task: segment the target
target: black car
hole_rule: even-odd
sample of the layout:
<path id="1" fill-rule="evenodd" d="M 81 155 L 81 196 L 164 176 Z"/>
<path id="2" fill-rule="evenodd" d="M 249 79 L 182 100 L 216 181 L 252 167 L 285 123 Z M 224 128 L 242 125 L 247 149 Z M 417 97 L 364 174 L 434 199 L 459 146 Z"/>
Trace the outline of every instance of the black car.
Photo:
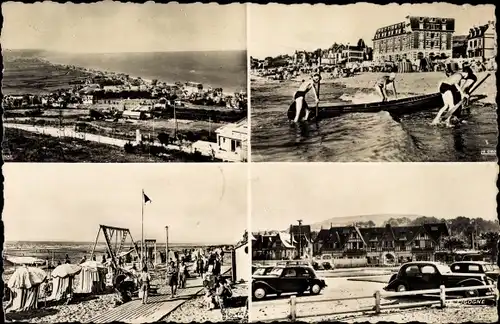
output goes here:
<path id="1" fill-rule="evenodd" d="M 388 284 L 383 290 L 401 292 L 411 290 L 417 290 L 438 289 L 442 285 L 448 288 L 487 285 L 491 283 L 484 274 L 466 273 L 458 273 L 452 272 L 450 268 L 446 265 L 435 262 L 410 262 L 405 264 L 399 269 L 398 273 L 393 275 L 390 279 Z M 457 293 L 470 297 L 479 296 L 489 294 L 493 291 L 489 289 L 483 289 L 479 290 L 471 290 Z"/>
<path id="2" fill-rule="evenodd" d="M 482 261 L 461 261 L 453 263 L 450 267 L 452 272 L 459 273 L 468 273 L 485 274 L 490 278 L 494 280 L 498 279 L 500 269 L 497 265 L 489 263 Z"/>
<path id="3" fill-rule="evenodd" d="M 252 292 L 254 300 L 260 300 L 264 298 L 269 294 L 277 294 L 278 296 L 284 293 L 297 293 L 300 295 L 307 291 L 308 291 L 312 294 L 319 294 L 326 285 L 325 281 L 317 277 L 313 268 L 309 266 L 299 265 L 286 265 L 284 266 L 277 266 L 266 275 L 253 275 L 252 288 Z"/>

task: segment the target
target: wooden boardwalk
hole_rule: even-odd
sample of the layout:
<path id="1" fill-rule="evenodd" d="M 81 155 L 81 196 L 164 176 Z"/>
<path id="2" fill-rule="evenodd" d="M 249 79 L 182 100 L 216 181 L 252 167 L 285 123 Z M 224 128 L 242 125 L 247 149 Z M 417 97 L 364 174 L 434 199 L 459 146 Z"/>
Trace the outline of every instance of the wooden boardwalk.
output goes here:
<path id="1" fill-rule="evenodd" d="M 201 278 L 196 278 L 187 281 L 185 289 L 178 290 L 178 295 L 173 298 L 169 295 L 148 296 L 148 304 L 143 305 L 140 299 L 136 299 L 112 309 L 89 320 L 88 323 L 105 323 L 112 322 L 135 323 L 146 323 L 157 322 L 172 312 L 188 300 L 199 294 L 203 289 Z M 223 273 L 227 273 L 229 267 L 223 267 Z"/>

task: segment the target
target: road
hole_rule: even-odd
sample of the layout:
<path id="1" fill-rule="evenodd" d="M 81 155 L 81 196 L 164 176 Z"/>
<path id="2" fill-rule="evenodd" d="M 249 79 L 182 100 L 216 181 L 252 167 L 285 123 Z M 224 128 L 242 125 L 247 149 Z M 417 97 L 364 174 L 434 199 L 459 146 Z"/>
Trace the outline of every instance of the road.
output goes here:
<path id="1" fill-rule="evenodd" d="M 349 278 L 325 278 L 327 286 L 320 295 L 312 296 L 307 294 L 303 296 L 297 297 L 297 316 L 303 314 L 326 313 L 336 311 L 345 311 L 365 307 L 370 307 L 374 305 L 374 298 L 344 301 L 326 302 L 319 301 L 331 298 L 342 298 L 364 296 L 373 296 L 376 290 L 382 290 L 389 278 L 389 274 L 385 276 L 365 277 L 362 280 L 372 280 L 380 282 L 354 281 Z M 284 294 L 277 299 L 276 295 L 270 295 L 268 299 L 261 301 L 252 301 L 251 321 L 265 321 L 276 318 L 277 319 L 287 317 L 290 309 L 289 302 L 289 297 L 293 294 Z M 318 318 L 305 318 L 304 320 L 318 321 Z M 309 302 L 302 304 L 299 302 Z"/>
<path id="2" fill-rule="evenodd" d="M 58 137 L 66 137 L 73 138 L 105 144 L 114 146 L 123 147 L 129 141 L 121 139 L 89 133 L 75 131 L 74 127 L 62 127 L 62 128 L 47 126 L 34 126 L 26 124 L 4 123 L 4 127 L 20 129 L 25 131 Z M 192 154 L 197 151 L 206 156 L 213 156 L 224 161 L 238 162 L 241 161 L 241 156 L 234 152 L 227 152 L 219 150 L 217 143 L 214 143 L 200 140 L 195 142 L 190 145 L 175 145 L 171 144 L 164 146 L 166 148 L 170 150 L 177 150 Z M 153 145 L 161 146 L 160 141 L 155 141 Z"/>

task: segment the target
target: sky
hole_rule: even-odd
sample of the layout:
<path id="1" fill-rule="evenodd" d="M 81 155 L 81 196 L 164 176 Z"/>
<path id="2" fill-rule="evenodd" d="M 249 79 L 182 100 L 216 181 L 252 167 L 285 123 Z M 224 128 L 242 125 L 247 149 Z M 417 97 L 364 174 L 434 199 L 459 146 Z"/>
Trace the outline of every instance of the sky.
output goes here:
<path id="1" fill-rule="evenodd" d="M 65 241 L 94 242 L 100 224 L 112 226 L 129 228 L 135 241 L 141 240 L 141 218 L 142 188 L 152 201 L 144 206 L 144 238 L 155 239 L 163 243 L 165 239 L 165 226 L 169 226 L 169 243 L 235 244 L 241 239 L 247 226 L 247 187 L 248 173 L 244 165 L 236 164 L 75 164 L 39 163 L 33 164 L 4 164 L 5 188 L 5 204 L 3 215 L 6 241 Z"/>
<path id="2" fill-rule="evenodd" d="M 485 24 L 490 20 L 495 21 L 495 7 L 491 5 L 483 5 L 477 6 L 465 5 L 461 6 L 443 3 L 419 4 L 403 4 L 379 5 L 364 3 L 358 3 L 349 5 L 326 5 L 322 4 L 312 5 L 282 5 L 278 4 L 258 5 L 251 5 L 249 15 L 249 40 L 248 51 L 251 56 L 262 59 L 268 56 L 276 56 L 282 54 L 293 54 L 295 50 L 305 50 L 312 51 L 318 48 L 328 48 L 336 42 L 345 44 L 349 43 L 354 44 L 361 38 L 371 47 L 372 39 L 377 28 L 401 22 L 409 15 L 442 17 L 455 19 L 455 35 L 466 35 L 472 26 Z"/>
<path id="3" fill-rule="evenodd" d="M 150 2 L 143 4 L 123 3 L 107 1 L 93 4 L 60 4 L 47 2 L 32 4 L 26 4 L 10 2 L 2 4 L 4 22 L 1 39 L 2 47 L 8 49 L 40 49 L 64 52 L 89 53 L 140 52 L 163 51 L 246 50 L 246 7 L 239 4 L 222 6 L 215 4 L 157 4 Z"/>
<path id="4" fill-rule="evenodd" d="M 494 163 L 338 163 L 282 164 L 252 164 L 251 194 L 252 198 L 251 213 L 252 231 L 287 229 L 290 224 L 297 224 L 297 219 L 302 219 L 304 224 L 311 224 L 335 217 L 380 214 L 401 214 L 418 215 L 448 219 L 460 216 L 493 220 L 497 219 L 496 204 L 498 166 Z"/>

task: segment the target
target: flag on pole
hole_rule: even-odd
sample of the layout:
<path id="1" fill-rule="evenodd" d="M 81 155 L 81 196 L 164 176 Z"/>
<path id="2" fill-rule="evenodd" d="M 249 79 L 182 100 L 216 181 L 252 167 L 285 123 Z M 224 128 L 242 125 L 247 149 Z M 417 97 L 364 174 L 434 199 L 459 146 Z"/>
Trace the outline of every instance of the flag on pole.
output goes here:
<path id="1" fill-rule="evenodd" d="M 145 204 L 149 202 L 153 202 L 152 201 L 144 192 L 143 190 L 144 204 L 145 202 Z"/>

